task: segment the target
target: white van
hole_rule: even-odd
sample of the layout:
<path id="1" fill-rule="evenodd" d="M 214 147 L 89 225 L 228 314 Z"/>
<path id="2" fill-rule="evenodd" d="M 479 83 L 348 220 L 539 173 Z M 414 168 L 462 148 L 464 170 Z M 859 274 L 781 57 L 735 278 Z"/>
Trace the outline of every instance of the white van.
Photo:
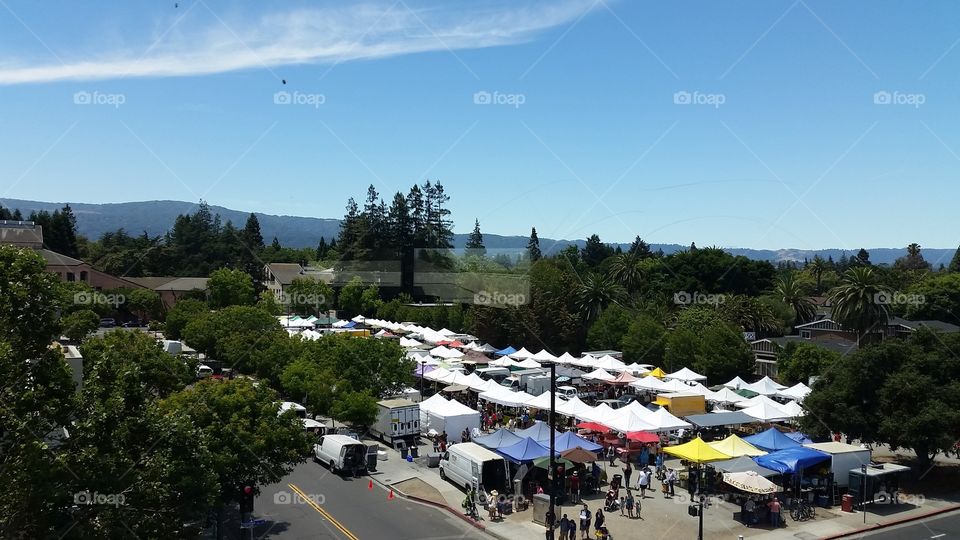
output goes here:
<path id="1" fill-rule="evenodd" d="M 557 386 L 557 397 L 564 400 L 568 400 L 579 395 L 578 391 L 575 387 L 567 385 L 562 386 Z"/>
<path id="2" fill-rule="evenodd" d="M 212 376 L 214 372 L 212 368 L 206 365 L 200 364 L 197 369 L 197 379 L 204 379 Z"/>
<path id="3" fill-rule="evenodd" d="M 510 488 L 508 481 L 508 469 L 505 458 L 475 443 L 469 442 L 455 444 L 449 447 L 442 457 L 439 466 L 439 473 L 441 477 L 468 490 L 472 487 L 478 492 L 496 490 L 500 493 L 507 493 Z"/>
<path id="4" fill-rule="evenodd" d="M 343 471 L 351 472 L 355 466 L 362 472 L 366 472 L 366 459 L 367 449 L 365 445 L 356 439 L 345 435 L 335 435 L 330 434 L 320 437 L 318 443 L 314 445 L 314 458 L 316 462 L 327 465 L 332 473 Z"/>

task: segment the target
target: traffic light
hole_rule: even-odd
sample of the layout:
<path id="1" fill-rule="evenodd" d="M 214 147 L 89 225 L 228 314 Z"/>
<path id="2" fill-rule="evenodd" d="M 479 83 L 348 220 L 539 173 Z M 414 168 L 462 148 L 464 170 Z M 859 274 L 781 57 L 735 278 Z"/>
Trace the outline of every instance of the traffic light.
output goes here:
<path id="1" fill-rule="evenodd" d="M 252 513 L 254 510 L 254 490 L 253 486 L 248 485 L 243 487 L 241 491 L 240 508 L 240 513 Z"/>

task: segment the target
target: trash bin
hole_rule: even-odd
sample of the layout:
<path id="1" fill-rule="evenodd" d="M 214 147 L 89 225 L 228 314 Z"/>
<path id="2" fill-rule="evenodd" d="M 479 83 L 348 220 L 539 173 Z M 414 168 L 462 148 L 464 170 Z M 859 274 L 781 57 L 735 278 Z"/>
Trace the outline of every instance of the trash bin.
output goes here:
<path id="1" fill-rule="evenodd" d="M 438 453 L 430 453 L 427 457 L 427 466 L 430 468 L 435 468 L 439 466 L 441 460 L 442 454 Z"/>
<path id="2" fill-rule="evenodd" d="M 415 458 L 419 458 L 418 446 L 414 444 L 410 446 L 410 453 L 411 457 Z"/>
<path id="3" fill-rule="evenodd" d="M 406 460 L 408 456 L 408 448 L 404 445 L 400 445 L 399 449 L 402 460 Z"/>
<path id="4" fill-rule="evenodd" d="M 841 501 L 841 510 L 844 512 L 853 512 L 854 497 L 849 494 L 843 494 Z"/>

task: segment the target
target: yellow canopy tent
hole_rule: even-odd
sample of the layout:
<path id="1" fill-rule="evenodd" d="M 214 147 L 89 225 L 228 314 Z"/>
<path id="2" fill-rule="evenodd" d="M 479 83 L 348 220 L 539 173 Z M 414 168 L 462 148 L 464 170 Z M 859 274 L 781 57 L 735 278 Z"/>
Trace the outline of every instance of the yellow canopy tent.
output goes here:
<path id="1" fill-rule="evenodd" d="M 675 446 L 664 447 L 663 452 L 686 461 L 700 464 L 715 461 L 731 459 L 731 456 L 716 449 L 704 442 L 701 438 L 697 437 L 689 442 Z"/>
<path id="2" fill-rule="evenodd" d="M 708 445 L 719 451 L 734 457 L 749 456 L 759 456 L 766 455 L 766 452 L 752 445 L 736 435 L 734 434 L 720 441 L 708 443 Z"/>
<path id="3" fill-rule="evenodd" d="M 667 374 L 660 368 L 658 367 L 649 373 L 650 376 L 656 377 L 662 379 Z"/>

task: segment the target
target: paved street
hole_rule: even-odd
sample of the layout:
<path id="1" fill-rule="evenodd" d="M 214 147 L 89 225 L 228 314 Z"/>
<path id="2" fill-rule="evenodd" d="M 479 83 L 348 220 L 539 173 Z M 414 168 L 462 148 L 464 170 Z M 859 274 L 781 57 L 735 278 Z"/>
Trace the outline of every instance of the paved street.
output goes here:
<path id="1" fill-rule="evenodd" d="M 907 524 L 897 527 L 890 528 L 862 536 L 871 540 L 947 540 L 960 539 L 960 511 L 958 511 Z"/>
<path id="2" fill-rule="evenodd" d="M 255 538 L 310 539 L 435 539 L 479 538 L 482 533 L 449 513 L 400 498 L 388 499 L 388 492 L 375 484 L 370 491 L 367 476 L 356 480 L 331 474 L 323 467 L 310 460 L 300 465 L 280 483 L 262 488 L 255 505 L 255 518 L 265 519 L 266 523 L 255 528 Z"/>

